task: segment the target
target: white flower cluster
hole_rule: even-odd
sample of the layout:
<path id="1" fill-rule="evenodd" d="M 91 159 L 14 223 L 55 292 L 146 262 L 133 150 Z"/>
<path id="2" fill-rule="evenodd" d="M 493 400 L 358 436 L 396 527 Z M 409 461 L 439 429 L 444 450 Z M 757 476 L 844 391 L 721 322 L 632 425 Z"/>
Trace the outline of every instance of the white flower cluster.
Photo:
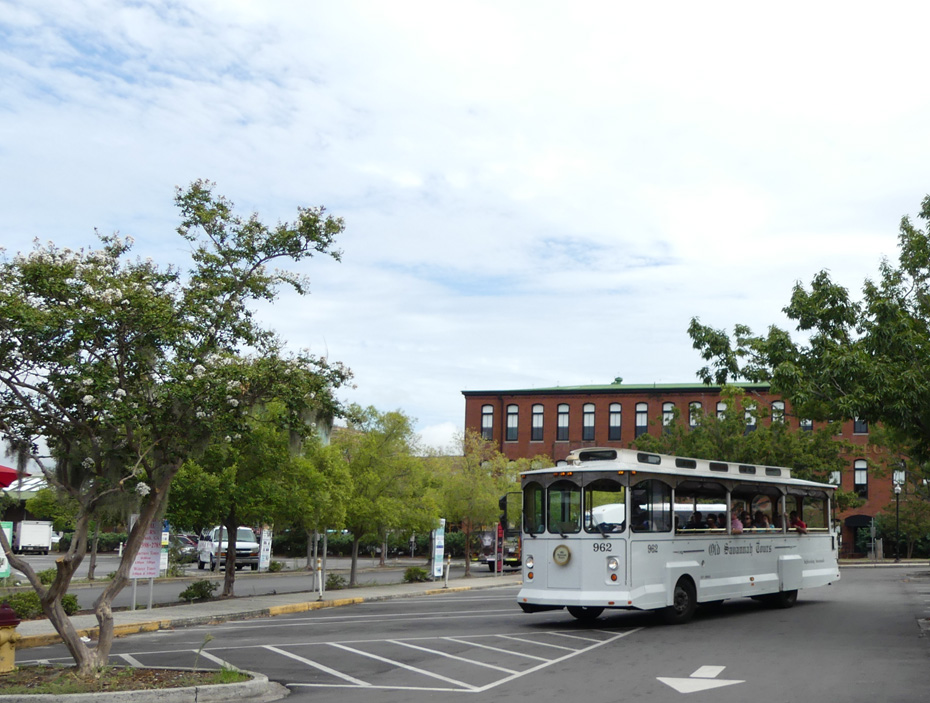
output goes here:
<path id="1" fill-rule="evenodd" d="M 148 496 L 151 491 L 151 487 L 147 484 L 143 482 L 137 484 L 135 489 L 138 494 L 142 497 Z"/>

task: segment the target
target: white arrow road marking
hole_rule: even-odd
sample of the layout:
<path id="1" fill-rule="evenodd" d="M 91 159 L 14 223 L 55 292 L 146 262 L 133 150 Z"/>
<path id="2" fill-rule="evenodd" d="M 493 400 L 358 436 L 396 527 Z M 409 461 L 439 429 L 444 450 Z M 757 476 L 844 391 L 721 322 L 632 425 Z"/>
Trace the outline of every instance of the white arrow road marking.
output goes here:
<path id="1" fill-rule="evenodd" d="M 681 693 L 687 693 L 712 689 L 745 682 L 741 680 L 724 680 L 715 678 L 727 667 L 721 666 L 702 666 L 688 678 L 677 678 L 657 677 L 657 680 L 668 685 Z"/>

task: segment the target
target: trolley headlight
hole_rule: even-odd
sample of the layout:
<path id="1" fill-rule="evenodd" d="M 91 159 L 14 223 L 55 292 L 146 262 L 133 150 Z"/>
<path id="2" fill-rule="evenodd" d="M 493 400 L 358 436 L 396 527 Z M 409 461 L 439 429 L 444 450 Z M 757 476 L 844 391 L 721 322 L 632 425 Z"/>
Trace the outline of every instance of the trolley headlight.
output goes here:
<path id="1" fill-rule="evenodd" d="M 525 562 L 527 568 L 529 569 L 533 569 L 534 567 L 534 559 L 532 555 L 528 555 Z"/>
<path id="2" fill-rule="evenodd" d="M 610 557 L 607 561 L 607 565 L 608 569 L 612 571 L 616 571 L 619 567 L 619 560 L 615 557 Z"/>

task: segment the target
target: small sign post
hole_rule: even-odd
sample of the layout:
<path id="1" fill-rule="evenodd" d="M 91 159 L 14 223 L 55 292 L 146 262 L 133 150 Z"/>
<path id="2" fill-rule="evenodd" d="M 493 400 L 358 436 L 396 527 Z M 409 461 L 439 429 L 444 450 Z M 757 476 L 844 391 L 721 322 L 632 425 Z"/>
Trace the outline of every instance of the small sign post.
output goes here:
<path id="1" fill-rule="evenodd" d="M 433 579 L 443 578 L 444 537 L 445 525 L 446 521 L 442 518 L 439 526 L 434 532 L 433 570 Z"/>

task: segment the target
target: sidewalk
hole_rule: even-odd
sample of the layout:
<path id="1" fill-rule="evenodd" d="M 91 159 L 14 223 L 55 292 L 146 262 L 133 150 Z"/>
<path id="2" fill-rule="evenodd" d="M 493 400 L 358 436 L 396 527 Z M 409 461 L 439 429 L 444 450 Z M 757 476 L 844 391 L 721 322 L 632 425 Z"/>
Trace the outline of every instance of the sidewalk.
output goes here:
<path id="1" fill-rule="evenodd" d="M 271 616 L 383 600 L 492 588 L 518 586 L 523 582 L 520 572 L 485 578 L 450 578 L 448 588 L 441 581 L 421 583 L 398 583 L 337 590 L 325 593 L 322 601 L 316 592 L 290 593 L 232 598 L 155 608 L 151 610 L 119 611 L 114 613 L 114 636 L 119 637 L 135 633 Z M 17 629 L 22 638 L 16 645 L 18 650 L 61 642 L 60 638 L 52 625 L 45 619 L 22 622 Z M 80 635 L 97 639 L 97 618 L 91 614 L 72 615 L 71 620 Z"/>

